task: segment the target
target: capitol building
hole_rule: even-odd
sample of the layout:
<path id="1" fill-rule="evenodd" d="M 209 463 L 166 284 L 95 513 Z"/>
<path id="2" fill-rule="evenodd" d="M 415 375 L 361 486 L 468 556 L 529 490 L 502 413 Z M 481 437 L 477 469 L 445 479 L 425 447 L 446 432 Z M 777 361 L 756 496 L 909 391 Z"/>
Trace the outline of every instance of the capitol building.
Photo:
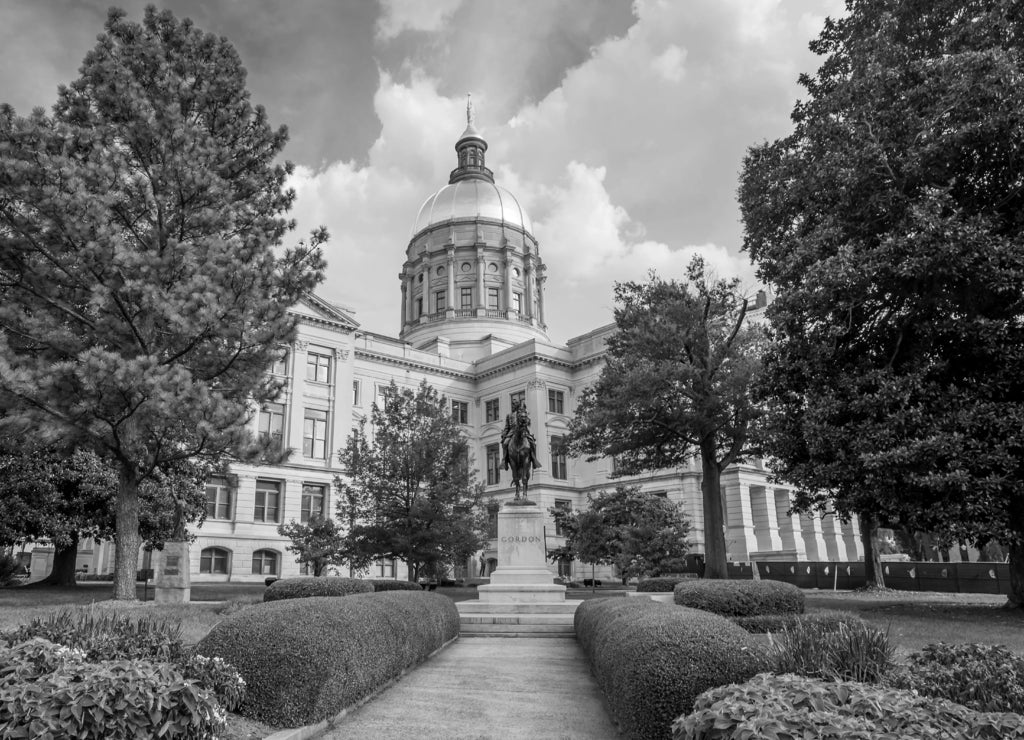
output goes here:
<path id="1" fill-rule="evenodd" d="M 302 572 L 277 526 L 335 510 L 335 476 L 344 476 L 337 450 L 392 383 L 414 389 L 424 380 L 446 396 L 453 416 L 469 438 L 478 480 L 484 484 L 493 537 L 481 557 L 489 572 L 496 564 L 496 519 L 499 506 L 514 496 L 509 473 L 501 468 L 500 434 L 514 398 L 525 400 L 542 465 L 530 482 L 530 496 L 545 511 L 553 507 L 586 508 L 588 496 L 624 483 L 681 504 L 691 527 L 692 552 L 704 552 L 700 464 L 611 480 L 613 459 L 590 462 L 565 455 L 564 442 L 579 394 L 601 373 L 606 340 L 615 330 L 614 324 L 598 327 L 561 345 L 548 340 L 544 291 L 559 284 L 559 275 L 548 275 L 529 216 L 513 194 L 496 183 L 486 163 L 487 144 L 470 122 L 454 146 L 458 159 L 447 184 L 428 197 L 414 218 L 395 292 L 396 336 L 366 332 L 342 305 L 345 296 L 310 295 L 293 309 L 298 319 L 297 336 L 285 359 L 271 369 L 286 382 L 282 395 L 255 415 L 252 432 L 272 435 L 294 451 L 287 463 L 271 466 L 234 465 L 228 476 L 211 480 L 207 487 L 207 517 L 191 547 L 191 582 L 261 582 L 268 576 L 290 577 Z M 729 560 L 857 560 L 864 556 L 856 524 L 825 517 L 788 514 L 791 490 L 771 482 L 758 459 L 723 471 L 726 538 Z M 78 568 L 91 574 L 113 571 L 112 544 L 87 544 L 79 551 Z M 383 559 L 364 575 L 377 578 L 407 578 L 406 565 Z M 564 562 L 550 564 L 553 574 L 590 577 L 590 565 Z M 550 519 L 545 532 L 549 551 L 564 543 Z M 45 549 L 33 556 L 33 573 L 47 573 Z M 457 567 L 455 575 L 478 575 L 480 559 Z M 614 576 L 609 567 L 597 568 L 597 578 Z M 764 310 L 762 299 L 754 311 L 754 318 Z"/>

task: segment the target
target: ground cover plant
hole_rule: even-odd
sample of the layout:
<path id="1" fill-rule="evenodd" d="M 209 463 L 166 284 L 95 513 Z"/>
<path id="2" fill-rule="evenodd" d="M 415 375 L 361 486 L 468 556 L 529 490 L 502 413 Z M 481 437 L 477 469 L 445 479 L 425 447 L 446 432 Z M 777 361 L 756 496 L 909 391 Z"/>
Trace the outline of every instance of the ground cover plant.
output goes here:
<path id="1" fill-rule="evenodd" d="M 799 620 L 771 636 L 767 656 L 767 666 L 776 674 L 790 673 L 829 680 L 849 680 L 865 682 L 879 682 L 887 675 L 893 666 L 894 651 L 885 633 L 862 622 Z"/>
<path id="2" fill-rule="evenodd" d="M 912 692 L 868 683 L 832 681 L 789 674 L 781 675 L 762 673 L 745 682 L 713 688 L 697 698 L 692 712 L 677 719 L 672 726 L 672 740 L 771 738 L 797 738 L 810 737 L 827 740 L 902 738 L 984 738 L 994 740 L 1024 736 L 1024 718 L 1014 713 L 979 712 L 943 699 L 921 696 Z"/>

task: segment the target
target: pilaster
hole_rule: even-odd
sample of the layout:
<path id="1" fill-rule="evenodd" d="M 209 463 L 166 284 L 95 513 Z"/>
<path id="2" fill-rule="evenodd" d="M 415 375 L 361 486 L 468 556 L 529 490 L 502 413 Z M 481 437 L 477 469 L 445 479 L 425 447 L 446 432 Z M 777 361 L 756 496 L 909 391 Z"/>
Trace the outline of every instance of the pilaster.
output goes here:
<path id="1" fill-rule="evenodd" d="M 808 556 L 806 546 L 801 531 L 800 516 L 795 513 L 789 514 L 790 500 L 789 490 L 783 489 L 768 489 L 772 491 L 782 546 L 784 550 L 796 552 L 796 560 L 807 560 Z"/>
<path id="2" fill-rule="evenodd" d="M 779 530 L 779 523 L 776 510 L 773 490 L 765 486 L 757 485 L 748 488 L 751 501 L 751 510 L 755 531 L 758 552 L 774 552 L 783 550 L 783 544 Z"/>

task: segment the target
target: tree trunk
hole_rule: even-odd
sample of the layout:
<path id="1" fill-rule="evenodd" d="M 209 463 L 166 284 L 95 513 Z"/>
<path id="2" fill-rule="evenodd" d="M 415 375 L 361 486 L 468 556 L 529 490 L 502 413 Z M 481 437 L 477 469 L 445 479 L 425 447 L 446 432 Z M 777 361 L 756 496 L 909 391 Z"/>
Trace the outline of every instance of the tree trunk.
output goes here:
<path id="1" fill-rule="evenodd" d="M 705 568 L 704 577 L 710 579 L 728 579 L 722 496 L 720 484 L 720 471 L 717 462 L 715 446 L 712 439 L 701 443 L 702 484 L 705 550 Z"/>
<path id="2" fill-rule="evenodd" d="M 55 546 L 53 565 L 49 574 L 42 580 L 32 584 L 34 586 L 76 586 L 76 576 L 75 571 L 79 538 L 76 532 L 72 537 L 70 544 L 60 547 Z"/>
<path id="3" fill-rule="evenodd" d="M 864 554 L 865 570 L 865 587 L 885 588 L 885 584 L 877 537 L 877 519 L 871 512 L 858 512 Z"/>
<path id="4" fill-rule="evenodd" d="M 136 588 L 136 576 L 141 538 L 139 531 L 139 510 L 138 481 L 133 471 L 125 470 L 123 465 L 119 477 L 119 486 L 116 501 L 115 563 L 113 596 L 114 600 L 137 601 Z"/>
<path id="5" fill-rule="evenodd" d="M 1010 588 L 1008 596 L 1008 606 L 1019 608 L 1024 608 L 1024 544 L 1010 544 L 1009 549 L 1009 555 L 1008 564 L 1009 568 Z"/>

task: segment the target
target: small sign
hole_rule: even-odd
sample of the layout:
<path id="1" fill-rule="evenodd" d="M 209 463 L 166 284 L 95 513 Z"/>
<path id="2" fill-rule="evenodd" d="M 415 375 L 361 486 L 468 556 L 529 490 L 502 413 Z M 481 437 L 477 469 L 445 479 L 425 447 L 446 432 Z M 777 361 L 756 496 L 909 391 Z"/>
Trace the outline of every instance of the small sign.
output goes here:
<path id="1" fill-rule="evenodd" d="M 179 566 L 180 556 L 174 555 L 168 555 L 165 559 L 164 575 L 169 576 L 175 576 L 179 575 Z"/>

